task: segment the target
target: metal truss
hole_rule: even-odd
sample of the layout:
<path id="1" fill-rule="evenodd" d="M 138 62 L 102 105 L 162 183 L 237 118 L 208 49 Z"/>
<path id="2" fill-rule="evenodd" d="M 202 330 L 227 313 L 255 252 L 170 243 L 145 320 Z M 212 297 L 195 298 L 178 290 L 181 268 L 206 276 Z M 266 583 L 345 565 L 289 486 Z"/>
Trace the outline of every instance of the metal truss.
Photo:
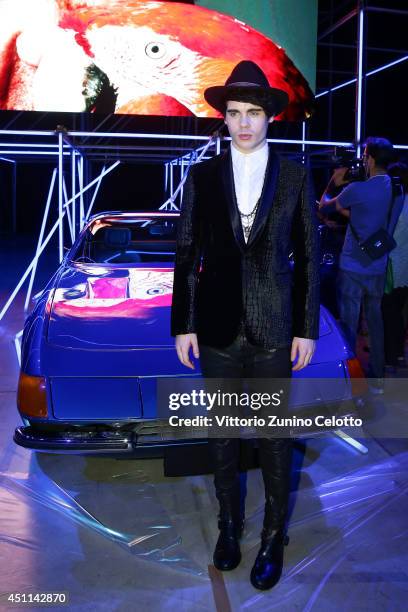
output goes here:
<path id="1" fill-rule="evenodd" d="M 327 95 L 330 95 L 329 128 L 331 134 L 331 122 L 332 118 L 331 105 L 331 94 L 343 88 L 355 84 L 356 108 L 354 139 L 357 150 L 357 155 L 360 156 L 362 143 L 365 137 L 364 131 L 365 99 L 366 82 L 367 78 L 398 65 L 408 60 L 407 52 L 391 48 L 383 49 L 370 47 L 367 43 L 367 34 L 369 14 L 374 13 L 394 15 L 396 17 L 408 17 L 408 8 L 403 10 L 384 7 L 370 6 L 368 0 L 357 0 L 355 8 L 339 19 L 318 36 L 318 44 L 324 44 L 331 48 L 342 47 L 350 47 L 350 45 L 337 45 L 331 42 L 323 43 L 321 41 L 336 31 L 352 19 L 357 18 L 357 38 L 355 46 L 357 55 L 356 60 L 357 69 L 353 78 L 329 88 L 316 94 L 317 99 Z M 366 70 L 365 54 L 373 50 L 381 50 L 396 53 L 402 53 L 401 57 L 381 65 L 370 71 Z M 408 145 L 393 145 L 398 149 L 407 149 Z M 332 64 L 329 71 L 333 73 Z"/>
<path id="2" fill-rule="evenodd" d="M 181 207 L 183 196 L 183 188 L 191 165 L 208 158 L 207 152 L 213 145 L 215 148 L 215 154 L 219 154 L 221 149 L 221 139 L 218 133 L 215 133 L 208 141 L 207 143 L 188 153 L 165 164 L 164 192 L 170 194 L 168 199 L 159 207 L 159 210 L 166 210 L 170 211 L 174 210 L 179 211 Z M 174 174 L 177 167 L 179 174 L 179 182 L 176 188 L 174 188 L 175 180 Z M 177 197 L 179 201 L 178 207 L 176 203 Z"/>
<path id="3" fill-rule="evenodd" d="M 0 322 L 5 315 L 25 282 L 29 278 L 24 307 L 26 312 L 29 307 L 31 297 L 39 259 L 55 233 L 58 232 L 58 258 L 60 264 L 64 256 L 64 231 L 68 233 L 71 245 L 75 241 L 77 234 L 82 228 L 88 219 L 91 213 L 103 178 L 120 164 L 119 159 L 108 166 L 105 165 L 97 177 L 85 185 L 84 180 L 84 159 L 82 153 L 68 141 L 65 131 L 59 131 L 53 134 L 57 139 L 57 144 L 52 146 L 33 143 L 18 143 L 15 149 L 7 149 L 10 155 L 17 155 L 32 154 L 32 149 L 36 150 L 36 155 L 52 155 L 57 157 L 57 165 L 53 170 L 34 256 L 12 293 L 0 311 Z M 55 200 L 57 204 L 57 219 L 46 234 L 51 217 L 51 205 Z M 92 195 L 88 206 L 85 210 L 84 196 L 90 190 Z M 65 178 L 70 173 L 69 195 Z M 9 132 L 2 131 L 2 135 L 10 135 Z M 1 149 L 1 159 L 3 159 L 4 149 Z M 18 136 L 28 135 L 19 131 Z M 31 136 L 40 134 L 29 132 Z M 0 147 L 4 148 L 4 143 L 0 143 Z M 15 209 L 13 205 L 13 218 L 15 214 Z M 17 161 L 7 159 L 15 164 Z M 45 146 L 48 150 L 44 151 Z"/>
<path id="4" fill-rule="evenodd" d="M 159 209 L 165 211 L 179 211 L 176 200 L 181 204 L 184 184 L 191 164 L 199 162 L 205 157 L 209 149 L 213 146 L 216 153 L 220 151 L 220 139 L 216 137 L 164 134 L 89 132 L 68 132 L 62 128 L 55 132 L 51 131 L 32 131 L 0 130 L 0 136 L 3 140 L 14 139 L 9 142 L 0 142 L 0 161 L 10 162 L 15 166 L 18 159 L 25 157 L 56 159 L 56 165 L 52 173 L 36 248 L 34 256 L 15 288 L 0 311 L 0 322 L 3 318 L 28 278 L 28 287 L 24 304 L 25 313 L 29 307 L 39 259 L 54 235 L 58 234 L 58 263 L 63 261 L 66 236 L 71 246 L 91 215 L 103 178 L 112 171 L 121 163 L 122 159 L 112 160 L 117 156 L 121 157 L 118 147 L 106 142 L 102 145 L 97 144 L 98 150 L 102 150 L 105 163 L 100 173 L 88 183 L 84 184 L 84 166 L 86 158 L 82 148 L 89 139 L 108 140 L 115 139 L 175 141 L 186 141 L 193 144 L 204 140 L 204 144 L 191 151 L 191 144 L 176 148 L 184 151 L 188 150 L 181 163 L 181 175 L 177 187 L 174 186 L 173 165 L 168 173 L 170 190 L 170 196 Z M 52 204 L 57 210 L 57 219 L 47 232 L 51 217 L 56 217 Z M 89 204 L 85 206 L 84 195 L 89 191 L 91 196 Z M 136 147 L 130 145 L 126 147 L 126 155 Z M 21 336 L 20 331 L 15 338 L 16 348 Z M 48 143 L 33 141 L 39 138 L 49 140 Z M 147 146 L 136 148 L 137 154 Z M 86 149 L 91 150 L 93 145 L 88 143 Z M 15 206 L 13 206 L 13 219 L 15 215 Z M 161 147 L 166 150 L 168 156 L 168 147 Z"/>

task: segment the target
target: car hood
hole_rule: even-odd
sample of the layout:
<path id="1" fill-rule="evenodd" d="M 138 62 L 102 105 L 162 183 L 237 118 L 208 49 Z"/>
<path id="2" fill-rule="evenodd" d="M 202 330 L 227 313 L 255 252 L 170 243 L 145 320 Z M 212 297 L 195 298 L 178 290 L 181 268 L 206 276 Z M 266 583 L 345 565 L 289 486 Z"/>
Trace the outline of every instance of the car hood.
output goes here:
<path id="1" fill-rule="evenodd" d="M 54 292 L 49 321 L 47 339 L 49 343 L 67 347 L 78 347 L 92 349 L 111 348 L 174 346 L 174 341 L 170 335 L 170 313 L 173 279 L 173 267 L 159 267 L 143 264 L 130 268 L 116 268 L 82 264 L 65 268 L 60 276 Z"/>

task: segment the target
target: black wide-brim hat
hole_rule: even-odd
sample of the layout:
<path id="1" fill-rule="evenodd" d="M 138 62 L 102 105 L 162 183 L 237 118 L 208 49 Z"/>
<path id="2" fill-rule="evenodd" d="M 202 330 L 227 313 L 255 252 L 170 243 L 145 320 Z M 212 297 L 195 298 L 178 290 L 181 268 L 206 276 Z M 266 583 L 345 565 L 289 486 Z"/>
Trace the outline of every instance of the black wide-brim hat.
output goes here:
<path id="1" fill-rule="evenodd" d="M 289 97 L 287 92 L 281 89 L 270 87 L 267 77 L 260 67 L 255 63 L 249 60 L 245 60 L 238 63 L 233 70 L 223 86 L 214 86 L 207 88 L 204 92 L 204 97 L 207 103 L 224 115 L 227 100 L 231 98 L 231 94 L 236 91 L 254 93 L 262 92 L 262 97 L 266 101 L 268 109 L 273 115 L 278 115 L 285 109 L 289 102 Z"/>

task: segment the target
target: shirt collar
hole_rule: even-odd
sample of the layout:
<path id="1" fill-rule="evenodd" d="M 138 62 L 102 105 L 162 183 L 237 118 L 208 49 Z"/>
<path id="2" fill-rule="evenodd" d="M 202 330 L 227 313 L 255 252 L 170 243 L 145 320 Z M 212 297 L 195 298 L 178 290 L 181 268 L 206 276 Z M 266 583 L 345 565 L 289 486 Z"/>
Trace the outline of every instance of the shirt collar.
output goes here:
<path id="1" fill-rule="evenodd" d="M 374 178 L 381 177 L 388 177 L 389 179 L 389 175 L 386 173 L 382 174 L 379 174 L 371 176 L 366 180 L 370 180 Z"/>
<path id="2" fill-rule="evenodd" d="M 231 141 L 231 151 L 232 159 L 233 163 L 242 163 L 245 161 L 249 161 L 251 165 L 257 165 L 263 162 L 265 163 L 267 161 L 269 152 L 269 147 L 267 141 L 265 141 L 264 146 L 257 150 L 250 153 L 242 153 L 236 148 Z"/>

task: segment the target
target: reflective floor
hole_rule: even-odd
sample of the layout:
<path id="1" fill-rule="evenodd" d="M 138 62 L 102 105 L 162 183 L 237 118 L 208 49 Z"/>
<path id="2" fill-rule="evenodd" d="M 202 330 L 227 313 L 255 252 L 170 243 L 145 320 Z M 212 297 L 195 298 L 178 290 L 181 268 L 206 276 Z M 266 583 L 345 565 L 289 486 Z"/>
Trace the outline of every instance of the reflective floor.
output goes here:
<path id="1" fill-rule="evenodd" d="M 20 421 L 14 405 L 18 368 L 12 337 L 22 326 L 22 298 L 19 298 L 0 326 L 0 610 L 12 609 L 5 595 L 12 592 L 67 592 L 72 610 L 131 610 L 148 609 L 152 612 L 178 609 L 182 611 L 275 610 L 292 612 L 313 610 L 394 611 L 405 610 L 408 594 L 407 545 L 408 523 L 408 440 L 363 439 L 368 451 L 362 454 L 335 436 L 304 440 L 295 446 L 289 532 L 290 543 L 285 552 L 284 572 L 280 583 L 270 592 L 258 592 L 249 584 L 249 574 L 258 549 L 263 507 L 263 486 L 260 471 L 256 469 L 247 472 L 247 524 L 242 543 L 243 560 L 235 571 L 223 574 L 211 567 L 213 547 L 217 538 L 216 505 L 211 476 L 163 477 L 163 460 L 123 460 L 35 453 L 16 446 L 12 440 L 13 429 Z M 3 276 L 0 298 L 3 305 L 17 272 L 8 269 Z M 397 418 L 405 418 L 408 411 L 405 404 L 396 406 Z"/>

